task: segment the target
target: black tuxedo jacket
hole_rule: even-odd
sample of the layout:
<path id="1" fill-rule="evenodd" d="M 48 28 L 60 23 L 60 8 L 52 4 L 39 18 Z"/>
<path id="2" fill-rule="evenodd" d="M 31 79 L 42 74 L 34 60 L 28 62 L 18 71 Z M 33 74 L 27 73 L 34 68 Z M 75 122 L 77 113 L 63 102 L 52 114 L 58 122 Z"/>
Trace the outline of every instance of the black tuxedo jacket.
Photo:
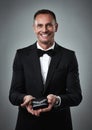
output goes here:
<path id="1" fill-rule="evenodd" d="M 9 94 L 9 99 L 12 104 L 15 105 L 19 106 L 19 109 L 18 118 L 16 126 L 16 130 L 34 130 L 38 129 L 41 130 L 49 129 L 50 127 L 62 130 L 72 130 L 72 124 L 70 111 L 70 107 L 79 105 L 82 99 L 82 96 L 80 84 L 77 59 L 76 58 L 75 52 L 62 47 L 56 43 L 55 46 L 54 51 L 55 49 L 55 55 L 53 56 L 52 57 L 48 72 L 47 79 L 45 85 L 43 83 L 41 72 L 40 63 L 39 58 L 37 54 L 37 50 L 36 43 L 34 43 L 34 44 L 28 47 L 17 50 L 13 66 L 13 73 L 10 91 Z M 27 112 L 25 108 L 21 108 L 20 105 L 23 101 L 23 97 L 26 95 L 31 95 L 37 98 L 43 97 L 49 95 L 47 94 L 52 94 L 59 95 L 61 98 L 61 105 L 57 108 L 53 108 L 52 112 L 42 113 L 40 117 L 36 117 Z"/>

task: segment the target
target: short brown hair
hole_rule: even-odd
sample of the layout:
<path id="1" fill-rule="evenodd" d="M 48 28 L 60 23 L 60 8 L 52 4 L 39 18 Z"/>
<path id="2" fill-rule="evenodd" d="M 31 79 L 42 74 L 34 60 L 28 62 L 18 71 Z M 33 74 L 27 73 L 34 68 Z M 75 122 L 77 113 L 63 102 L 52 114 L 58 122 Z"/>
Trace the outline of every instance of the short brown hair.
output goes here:
<path id="1" fill-rule="evenodd" d="M 42 10 L 38 10 L 34 15 L 34 20 L 35 20 L 37 15 L 42 14 L 50 14 L 53 18 L 55 21 L 56 22 L 57 22 L 55 14 L 53 11 L 46 9 L 40 9 Z"/>

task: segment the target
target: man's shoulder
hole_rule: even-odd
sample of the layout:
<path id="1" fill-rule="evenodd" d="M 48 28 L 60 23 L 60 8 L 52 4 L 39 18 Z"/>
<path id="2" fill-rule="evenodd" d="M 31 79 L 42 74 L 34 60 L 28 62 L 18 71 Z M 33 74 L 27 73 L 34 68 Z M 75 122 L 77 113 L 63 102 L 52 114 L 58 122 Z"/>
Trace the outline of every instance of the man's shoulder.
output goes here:
<path id="1" fill-rule="evenodd" d="M 73 50 L 68 48 L 56 43 L 56 44 L 61 52 L 62 52 L 66 54 L 74 54 L 76 52 Z"/>
<path id="2" fill-rule="evenodd" d="M 17 49 L 16 51 L 19 53 L 27 53 L 36 48 L 36 43 L 34 43 L 30 45 L 22 48 Z"/>
<path id="3" fill-rule="evenodd" d="M 75 51 L 71 49 L 61 46 L 63 45 L 57 44 L 57 48 L 59 48 L 57 50 L 60 55 L 61 55 L 62 59 L 69 61 L 73 59 L 75 59 L 76 55 Z"/>

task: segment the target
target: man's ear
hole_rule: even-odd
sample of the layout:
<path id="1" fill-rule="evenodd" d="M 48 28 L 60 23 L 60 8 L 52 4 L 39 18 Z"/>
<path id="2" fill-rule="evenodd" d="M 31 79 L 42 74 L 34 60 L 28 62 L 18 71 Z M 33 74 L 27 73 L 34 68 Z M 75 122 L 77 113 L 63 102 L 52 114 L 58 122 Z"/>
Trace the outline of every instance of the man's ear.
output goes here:
<path id="1" fill-rule="evenodd" d="M 58 23 L 56 23 L 55 26 L 55 32 L 57 32 L 58 28 Z"/>

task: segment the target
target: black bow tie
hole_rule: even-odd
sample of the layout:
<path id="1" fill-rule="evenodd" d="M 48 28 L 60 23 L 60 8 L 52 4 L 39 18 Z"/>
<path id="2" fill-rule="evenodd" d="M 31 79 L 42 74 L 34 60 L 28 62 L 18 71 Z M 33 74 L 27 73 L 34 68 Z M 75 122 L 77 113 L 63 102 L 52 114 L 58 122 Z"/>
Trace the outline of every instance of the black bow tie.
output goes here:
<path id="1" fill-rule="evenodd" d="M 39 57 L 43 56 L 43 54 L 47 54 L 52 57 L 54 54 L 54 50 L 52 49 L 46 51 L 39 49 L 37 49 L 38 54 L 38 58 Z"/>

